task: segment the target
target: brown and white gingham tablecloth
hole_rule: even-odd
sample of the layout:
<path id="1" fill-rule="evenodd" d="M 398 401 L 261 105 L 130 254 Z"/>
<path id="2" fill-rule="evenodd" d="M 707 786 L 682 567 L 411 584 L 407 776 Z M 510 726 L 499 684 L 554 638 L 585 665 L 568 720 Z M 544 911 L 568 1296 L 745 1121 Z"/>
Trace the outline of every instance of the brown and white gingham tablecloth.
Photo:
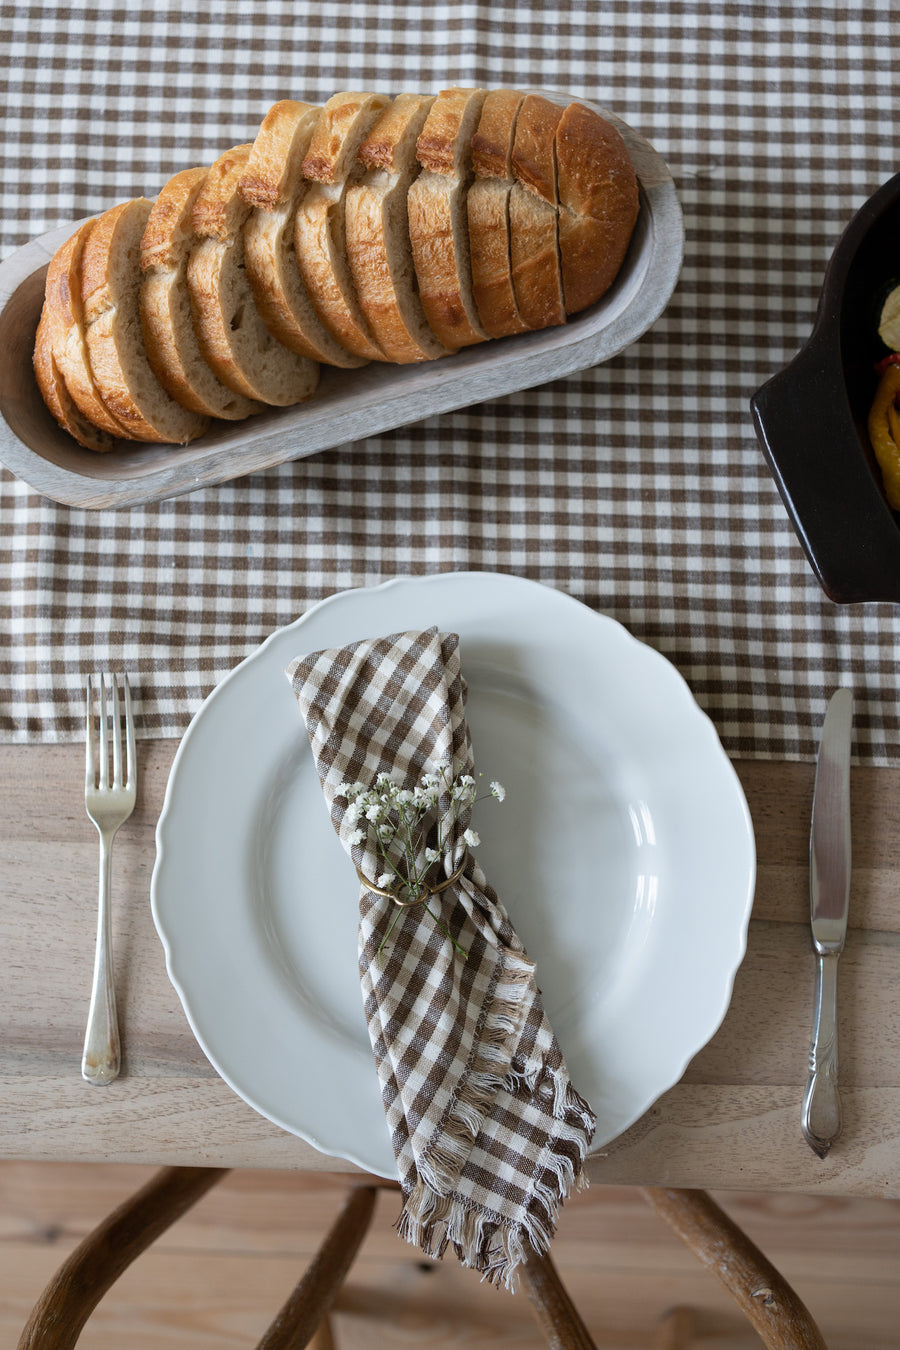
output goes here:
<path id="1" fill-rule="evenodd" d="M 887 4 L 703 3 L 658 0 L 382 3 L 371 0 L 245 0 L 241 5 L 160 0 L 152 6 L 121 8 L 103 1 L 89 5 L 1 4 L 2 244 L 6 252 L 60 223 L 91 214 L 131 195 L 154 195 L 170 175 L 252 137 L 267 107 L 284 96 L 320 102 L 341 88 L 436 90 L 456 83 L 558 88 L 611 108 L 656 146 L 674 174 L 686 218 L 686 260 L 674 300 L 652 331 L 612 362 L 554 383 L 358 442 L 222 486 L 152 506 L 100 513 L 57 507 L 3 471 L 0 475 L 0 738 L 55 741 L 81 735 L 82 675 L 95 668 L 125 666 L 134 676 L 142 735 L 179 735 L 215 682 L 272 631 L 332 592 L 405 574 L 471 569 L 513 572 L 561 589 L 612 616 L 675 662 L 733 755 L 803 757 L 812 753 L 827 695 L 841 682 L 856 689 L 856 748 L 868 762 L 895 762 L 900 751 L 897 687 L 900 617 L 891 605 L 833 606 L 810 572 L 757 445 L 747 409 L 750 394 L 791 357 L 810 332 L 823 271 L 835 241 L 857 206 L 900 167 L 900 28 Z"/>

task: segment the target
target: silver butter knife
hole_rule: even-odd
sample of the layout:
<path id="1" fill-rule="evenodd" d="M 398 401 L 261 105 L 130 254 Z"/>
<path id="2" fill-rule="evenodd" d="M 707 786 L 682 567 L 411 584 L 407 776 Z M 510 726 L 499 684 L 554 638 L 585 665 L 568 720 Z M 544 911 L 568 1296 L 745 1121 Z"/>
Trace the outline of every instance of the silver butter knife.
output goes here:
<path id="1" fill-rule="evenodd" d="M 827 710 L 819 753 L 815 784 L 810 843 L 810 902 L 812 938 L 817 960 L 813 1031 L 809 1055 L 809 1076 L 803 1103 L 802 1128 L 808 1144 L 823 1159 L 840 1133 L 842 1121 L 838 1083 L 837 968 L 847 929 L 851 866 L 850 801 L 850 760 L 853 702 L 851 690 L 841 689 L 833 694 Z"/>

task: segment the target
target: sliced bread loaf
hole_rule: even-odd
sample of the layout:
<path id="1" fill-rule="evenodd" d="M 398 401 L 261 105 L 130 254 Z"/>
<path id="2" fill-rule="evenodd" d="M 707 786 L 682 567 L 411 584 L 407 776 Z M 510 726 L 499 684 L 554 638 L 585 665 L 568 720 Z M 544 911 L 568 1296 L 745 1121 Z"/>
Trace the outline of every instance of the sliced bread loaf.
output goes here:
<path id="1" fill-rule="evenodd" d="M 555 137 L 559 202 L 559 241 L 566 312 L 575 314 L 600 298 L 611 285 L 624 260 L 639 211 L 638 185 L 633 165 L 620 133 L 598 114 L 575 102 L 566 109 L 556 129 Z"/>
<path id="2" fill-rule="evenodd" d="M 391 362 L 408 363 L 430 360 L 448 353 L 430 329 L 418 294 L 409 238 L 407 211 L 407 190 L 420 171 L 415 146 L 434 97 L 411 94 L 401 94 L 380 116 L 360 146 L 358 156 L 367 171 L 359 183 L 348 190 L 345 209 L 347 254 L 361 308 L 384 356 Z"/>
<path id="3" fill-rule="evenodd" d="M 118 421 L 127 426 L 136 439 L 184 444 L 202 434 L 208 426 L 208 418 L 181 406 L 169 395 L 154 373 L 147 358 L 140 315 L 140 245 L 153 202 L 140 197 L 115 206 L 98 217 L 86 236 L 81 263 L 81 292 L 85 337 L 92 374 L 104 403 Z"/>
<path id="4" fill-rule="evenodd" d="M 472 139 L 472 165 L 475 177 L 467 194 L 467 214 L 472 274 L 473 295 L 481 322 L 489 337 L 496 338 L 523 331 L 527 328 L 519 312 L 513 285 L 510 250 L 509 201 L 514 181 L 511 159 L 518 113 L 525 95 L 515 90 L 499 89 L 490 92 L 485 99 L 477 128 Z"/>
<path id="5" fill-rule="evenodd" d="M 320 107 L 284 99 L 270 108 L 256 137 L 240 185 L 240 193 L 253 208 L 244 226 L 244 248 L 247 272 L 259 312 L 270 331 L 283 345 L 307 358 L 343 368 L 362 365 L 365 359 L 344 349 L 319 319 L 303 280 L 295 251 L 295 216 L 301 200 L 309 186 L 302 174 L 302 165 L 321 111 Z"/>
<path id="6" fill-rule="evenodd" d="M 246 169 L 251 147 L 246 144 L 229 150 L 213 164 L 192 209 L 192 227 L 199 240 L 191 250 L 186 271 L 195 327 L 204 357 L 222 383 L 245 397 L 278 406 L 292 405 L 311 396 L 318 382 L 318 364 L 284 347 L 268 330 L 257 308 L 244 264 L 243 227 L 251 209 L 238 190 L 240 181 Z"/>
<path id="7" fill-rule="evenodd" d="M 365 172 L 357 157 L 358 148 L 390 100 L 385 96 L 371 93 L 343 92 L 326 101 L 301 169 L 311 185 L 299 204 L 295 220 L 295 248 L 304 281 L 319 318 L 345 350 L 367 360 L 383 360 L 385 356 L 372 333 L 359 302 L 346 253 L 345 206 L 346 194 Z"/>
<path id="8" fill-rule="evenodd" d="M 263 405 L 235 392 L 220 381 L 204 357 L 194 328 L 187 282 L 187 266 L 190 250 L 196 240 L 191 222 L 193 207 L 207 177 L 206 168 L 194 168 L 175 175 L 162 189 L 149 215 L 141 243 L 140 263 L 143 275 L 139 301 L 147 355 L 155 374 L 171 396 L 186 408 L 205 415 L 232 420 L 242 419 L 261 410 Z"/>
<path id="9" fill-rule="evenodd" d="M 433 333 L 450 351 L 482 341 L 487 337 L 473 298 L 466 206 L 466 196 L 471 178 L 471 141 L 485 97 L 485 90 L 456 88 L 442 91 L 434 101 L 417 143 L 417 156 L 424 171 L 411 185 L 408 195 L 409 233 L 422 306 Z"/>
<path id="10" fill-rule="evenodd" d="M 538 95 L 527 95 L 519 109 L 511 158 L 512 169 L 517 181 L 510 192 L 510 249 L 514 290 L 520 315 L 528 328 L 539 329 L 564 323 L 566 319 L 558 243 L 558 203 L 554 146 L 555 131 L 563 113 L 563 108 Z"/>
<path id="11" fill-rule="evenodd" d="M 133 430 L 116 419 L 101 397 L 93 376 L 85 337 L 81 292 L 81 264 L 85 240 L 96 221 L 86 221 L 60 248 L 49 263 L 45 287 L 44 314 L 46 318 L 46 337 L 68 393 L 80 414 L 100 430 L 114 437 L 135 438 Z"/>
<path id="12" fill-rule="evenodd" d="M 85 447 L 94 451 L 105 452 L 120 448 L 121 442 L 89 421 L 80 411 L 72 398 L 53 354 L 51 336 L 51 322 L 46 308 L 42 313 L 36 333 L 33 363 L 38 385 L 46 405 L 60 426 Z"/>

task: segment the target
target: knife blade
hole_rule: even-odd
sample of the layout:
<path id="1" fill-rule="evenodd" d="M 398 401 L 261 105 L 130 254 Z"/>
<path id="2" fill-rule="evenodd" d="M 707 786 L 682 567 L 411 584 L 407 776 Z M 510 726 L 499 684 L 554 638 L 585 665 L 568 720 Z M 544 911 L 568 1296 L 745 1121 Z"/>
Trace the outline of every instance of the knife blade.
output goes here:
<path id="1" fill-rule="evenodd" d="M 816 956 L 816 971 L 813 1028 L 809 1054 L 809 1074 L 802 1110 L 802 1127 L 809 1146 L 823 1159 L 841 1132 L 842 1120 L 838 1083 L 837 966 L 844 944 L 848 918 L 851 869 L 850 780 L 853 698 L 849 688 L 834 692 L 827 709 L 817 763 L 810 838 L 810 913 L 812 940 Z"/>

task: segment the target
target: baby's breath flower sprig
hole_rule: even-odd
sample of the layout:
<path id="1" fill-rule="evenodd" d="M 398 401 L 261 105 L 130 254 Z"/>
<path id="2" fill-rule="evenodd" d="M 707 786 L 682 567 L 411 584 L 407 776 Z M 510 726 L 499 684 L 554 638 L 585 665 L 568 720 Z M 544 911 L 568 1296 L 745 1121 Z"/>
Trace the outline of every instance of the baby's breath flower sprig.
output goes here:
<path id="1" fill-rule="evenodd" d="M 346 799 L 345 821 L 354 828 L 346 838 L 351 845 L 362 845 L 369 839 L 375 846 L 386 869 L 377 877 L 377 886 L 392 893 L 397 901 L 397 910 L 378 950 L 377 957 L 380 965 L 382 952 L 404 908 L 419 902 L 464 959 L 468 956 L 426 901 L 432 887 L 428 880 L 432 867 L 441 860 L 446 842 L 442 832 L 444 823 L 454 823 L 464 811 L 470 811 L 477 801 L 492 797 L 502 802 L 507 794 L 500 782 L 492 781 L 488 792 L 479 796 L 477 780 L 469 774 L 454 779 L 450 764 L 443 764 L 434 772 L 424 774 L 414 788 L 407 788 L 395 782 L 387 772 L 378 773 L 374 785 L 341 782 L 335 794 Z M 469 849 L 481 843 L 478 833 L 469 826 L 461 837 Z M 449 809 L 438 821 L 437 814 L 442 798 L 449 798 Z M 434 835 L 436 846 L 429 846 L 428 839 Z"/>

